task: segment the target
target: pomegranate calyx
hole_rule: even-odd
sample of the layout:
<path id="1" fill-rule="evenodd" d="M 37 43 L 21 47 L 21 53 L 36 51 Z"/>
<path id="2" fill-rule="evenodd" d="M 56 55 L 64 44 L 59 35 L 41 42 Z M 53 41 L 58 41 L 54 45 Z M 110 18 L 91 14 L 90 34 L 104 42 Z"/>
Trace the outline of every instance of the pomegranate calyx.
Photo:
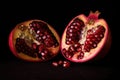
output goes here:
<path id="1" fill-rule="evenodd" d="M 98 11 L 93 12 L 91 11 L 88 17 L 88 22 L 86 22 L 90 25 L 94 25 L 95 21 L 97 20 L 99 15 L 100 15 L 100 12 Z"/>

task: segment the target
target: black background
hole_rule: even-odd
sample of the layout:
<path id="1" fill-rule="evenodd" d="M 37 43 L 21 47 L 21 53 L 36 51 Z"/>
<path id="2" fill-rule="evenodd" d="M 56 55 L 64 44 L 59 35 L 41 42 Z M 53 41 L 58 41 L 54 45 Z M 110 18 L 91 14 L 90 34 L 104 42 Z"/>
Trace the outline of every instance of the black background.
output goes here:
<path id="1" fill-rule="evenodd" d="M 59 80 L 69 79 L 70 80 L 109 80 L 114 78 L 115 80 L 116 76 L 114 76 L 116 72 L 115 68 L 118 69 L 114 66 L 116 66 L 115 62 L 117 56 L 115 46 L 115 41 L 116 43 L 114 35 L 115 35 L 117 31 L 115 27 L 116 10 L 117 10 L 115 6 L 116 6 L 115 1 L 107 0 L 78 0 L 70 1 L 64 0 L 66 1 L 38 1 L 40 2 L 32 1 L 27 2 L 18 1 L 11 4 L 8 3 L 10 2 L 6 2 L 10 5 L 7 5 L 1 6 L 0 19 L 0 32 L 1 36 L 0 43 L 0 51 L 1 49 L 0 58 L 0 78 L 6 80 L 4 79 L 27 80 L 40 80 L 40 79 L 44 80 L 48 79 Z M 32 19 L 40 19 L 47 22 L 48 23 L 54 27 L 61 37 L 66 25 L 68 24 L 71 19 L 78 15 L 84 13 L 87 17 L 90 11 L 96 12 L 94 11 L 99 10 L 101 13 L 99 17 L 103 18 L 107 21 L 112 34 L 112 43 L 111 48 L 109 52 L 105 58 L 101 59 L 101 60 L 90 63 L 71 63 L 71 64 L 70 68 L 54 67 L 50 63 L 55 60 L 64 59 L 60 52 L 54 59 L 43 63 L 39 63 L 27 62 L 19 59 L 14 56 L 11 52 L 8 45 L 8 37 L 10 32 L 15 26 L 17 24 L 24 21 Z"/>

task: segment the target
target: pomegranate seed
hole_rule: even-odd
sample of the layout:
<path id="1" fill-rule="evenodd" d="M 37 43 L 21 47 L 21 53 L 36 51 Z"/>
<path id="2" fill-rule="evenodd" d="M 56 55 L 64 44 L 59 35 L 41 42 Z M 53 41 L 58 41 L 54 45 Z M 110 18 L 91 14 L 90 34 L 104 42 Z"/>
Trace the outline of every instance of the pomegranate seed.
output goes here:
<path id="1" fill-rule="evenodd" d="M 77 48 L 81 46 L 81 44 L 79 43 L 77 43 L 73 45 L 75 46 L 73 47 Z"/>
<path id="2" fill-rule="evenodd" d="M 78 49 L 77 47 L 77 52 L 81 51 L 82 49 L 80 46 Z"/>
<path id="3" fill-rule="evenodd" d="M 43 35 L 42 31 L 41 33 L 40 31 L 39 36 L 41 36 L 42 38 Z"/>
<path id="4" fill-rule="evenodd" d="M 91 41 L 94 42 L 96 41 L 96 38 L 92 38 Z M 90 39 L 88 40 L 87 38 L 87 41 L 90 41 Z"/>
<path id="5" fill-rule="evenodd" d="M 62 65 L 63 63 L 62 59 L 61 61 L 60 59 L 58 62 L 59 65 Z"/>
<path id="6" fill-rule="evenodd" d="M 71 30 L 70 28 L 69 32 L 73 32 L 72 28 Z"/>
<path id="7" fill-rule="evenodd" d="M 44 53 L 47 54 L 48 52 L 47 48 L 46 50 L 45 48 Z"/>
<path id="8" fill-rule="evenodd" d="M 78 59 L 82 59 L 84 57 L 84 53 L 82 52 L 81 51 L 77 58 Z"/>
<path id="9" fill-rule="evenodd" d="M 31 25 L 35 27 L 37 26 L 35 22 Z"/>
<path id="10" fill-rule="evenodd" d="M 56 67 L 58 66 L 58 63 L 56 62 L 52 62 L 52 65 Z"/>
<path id="11" fill-rule="evenodd" d="M 45 34 L 42 38 L 42 39 L 46 39 L 46 38 Z"/>
<path id="12" fill-rule="evenodd" d="M 67 58 L 69 57 L 69 52 L 67 51 L 64 53 Z"/>
<path id="13" fill-rule="evenodd" d="M 37 34 L 41 33 L 40 32 L 40 30 L 37 30 Z"/>
<path id="14" fill-rule="evenodd" d="M 77 30 L 79 30 L 81 29 L 77 26 L 75 26 L 76 31 Z"/>
<path id="15" fill-rule="evenodd" d="M 41 59 L 43 60 L 47 59 L 46 58 L 42 56 Z"/>
<path id="16" fill-rule="evenodd" d="M 85 52 L 89 52 L 90 50 L 89 46 L 84 46 L 84 48 Z"/>
<path id="17" fill-rule="evenodd" d="M 95 35 L 95 38 L 98 38 L 98 35 Z"/>
<path id="18" fill-rule="evenodd" d="M 94 48 L 98 47 L 97 46 L 97 44 L 95 43 L 91 46 Z"/>
<path id="19" fill-rule="evenodd" d="M 70 62 L 68 61 L 63 61 L 63 67 L 66 68 L 70 67 Z"/>
<path id="20" fill-rule="evenodd" d="M 45 56 L 46 54 L 43 52 L 41 52 L 41 56 Z"/>
<path id="21" fill-rule="evenodd" d="M 42 52 L 44 48 L 44 44 L 42 44 L 38 46 L 38 50 Z"/>
<path id="22" fill-rule="evenodd" d="M 76 25 L 79 26 L 83 23 L 80 23 L 76 22 Z"/>
<path id="23" fill-rule="evenodd" d="M 38 38 L 40 36 L 36 34 L 35 37 L 36 38 Z"/>
<path id="24" fill-rule="evenodd" d="M 52 47 L 54 44 L 54 40 L 52 38 L 48 38 L 44 40 L 44 44 L 48 47 Z"/>
<path id="25" fill-rule="evenodd" d="M 64 53 L 67 58 L 72 58 L 73 54 L 73 52 L 67 51 Z"/>
<path id="26" fill-rule="evenodd" d="M 62 48 L 62 53 L 66 53 L 67 50 L 64 48 L 63 50 Z"/>
<path id="27" fill-rule="evenodd" d="M 89 44 L 92 45 L 94 43 L 91 41 L 89 41 Z"/>
<path id="28" fill-rule="evenodd" d="M 73 22 L 72 25 L 75 26 L 76 24 L 76 22 Z"/>
<path id="29" fill-rule="evenodd" d="M 66 41 L 67 46 L 68 45 L 72 43 L 71 41 Z"/>
<path id="30" fill-rule="evenodd" d="M 47 38 L 50 38 L 50 36 L 51 35 L 47 34 Z"/>
<path id="31" fill-rule="evenodd" d="M 72 41 L 72 39 L 70 38 L 68 38 L 68 41 Z"/>
<path id="32" fill-rule="evenodd" d="M 33 49 L 36 49 L 37 47 L 36 43 L 33 43 L 32 46 Z"/>
<path id="33" fill-rule="evenodd" d="M 75 28 L 73 27 L 75 26 L 70 26 L 71 29 Z"/>
<path id="34" fill-rule="evenodd" d="M 68 50 L 72 52 L 75 51 L 74 47 L 72 46 L 70 46 Z"/>
<path id="35" fill-rule="evenodd" d="M 73 35 L 74 34 L 70 33 L 69 36 L 72 37 Z"/>
<path id="36" fill-rule="evenodd" d="M 102 38 L 104 37 L 104 34 L 100 34 L 99 37 Z"/>
<path id="37" fill-rule="evenodd" d="M 98 42 L 100 42 L 101 38 L 97 37 L 99 38 L 97 38 Z"/>

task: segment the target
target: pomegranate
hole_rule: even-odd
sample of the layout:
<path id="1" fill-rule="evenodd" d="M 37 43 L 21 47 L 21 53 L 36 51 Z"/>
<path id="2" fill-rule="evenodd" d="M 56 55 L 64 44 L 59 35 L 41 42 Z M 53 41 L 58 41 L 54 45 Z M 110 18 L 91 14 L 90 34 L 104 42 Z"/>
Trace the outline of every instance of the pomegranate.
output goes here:
<path id="1" fill-rule="evenodd" d="M 46 61 L 56 56 L 58 53 L 60 49 L 60 39 L 58 34 L 52 26 L 51 26 L 47 23 L 41 20 L 35 19 L 34 20 L 30 20 L 22 22 L 16 25 L 16 26 L 11 32 L 9 36 L 9 45 L 10 49 L 15 56 L 24 60 L 29 61 L 37 62 L 40 61 L 38 62 Z"/>
<path id="2" fill-rule="evenodd" d="M 98 18 L 100 14 L 99 10 L 94 13 L 93 14 L 92 10 L 87 18 L 84 14 L 81 14 L 72 19 L 67 26 L 64 31 L 63 36 L 62 34 L 61 45 L 61 51 L 63 56 L 67 59 L 73 62 L 79 62 L 79 63 L 83 62 L 92 61 L 103 58 L 108 52 L 110 48 L 111 42 L 111 35 L 110 28 L 108 26 L 107 22 L 103 19 Z"/>

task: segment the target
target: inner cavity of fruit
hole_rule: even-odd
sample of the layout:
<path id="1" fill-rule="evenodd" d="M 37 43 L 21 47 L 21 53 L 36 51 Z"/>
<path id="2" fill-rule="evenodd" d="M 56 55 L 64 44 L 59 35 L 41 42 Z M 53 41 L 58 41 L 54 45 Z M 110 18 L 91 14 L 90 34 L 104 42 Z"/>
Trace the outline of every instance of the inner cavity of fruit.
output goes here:
<path id="1" fill-rule="evenodd" d="M 102 40 L 104 36 L 105 30 L 104 26 L 100 25 L 86 24 L 80 19 L 79 18 L 75 18 L 68 26 L 66 30 L 65 41 L 65 45 L 66 47 L 62 49 L 62 53 L 63 53 L 65 57 L 69 58 L 80 59 L 85 58 L 83 57 L 87 54 L 84 53 L 89 53 L 90 51 L 91 50 L 96 48 L 101 40 Z"/>
<path id="2" fill-rule="evenodd" d="M 52 51 L 52 49 L 57 47 L 59 46 L 59 42 L 57 40 L 55 36 L 50 29 L 47 24 L 41 21 L 33 21 L 31 22 L 30 22 L 28 26 L 24 26 L 24 24 L 22 24 L 17 27 L 19 31 L 20 30 L 21 31 L 18 35 L 17 39 L 16 37 L 15 45 L 16 51 L 19 53 L 24 53 L 24 54 L 35 58 L 39 58 L 43 60 L 51 58 L 52 55 L 54 55 L 54 51 Z"/>

